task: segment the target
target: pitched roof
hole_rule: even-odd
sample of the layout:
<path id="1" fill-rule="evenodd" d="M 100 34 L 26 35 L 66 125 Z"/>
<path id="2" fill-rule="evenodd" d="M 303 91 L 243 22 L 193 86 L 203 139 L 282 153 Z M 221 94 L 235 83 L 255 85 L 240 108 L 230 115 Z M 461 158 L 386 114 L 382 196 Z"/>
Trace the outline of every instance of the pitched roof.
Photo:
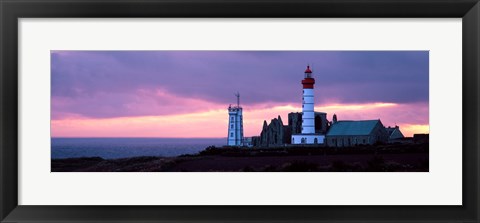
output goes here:
<path id="1" fill-rule="evenodd" d="M 380 123 L 380 120 L 363 120 L 361 121 L 339 121 L 332 125 L 327 133 L 327 136 L 332 136 L 353 135 L 370 135 L 370 134 L 374 129 L 377 124 Z"/>
<path id="2" fill-rule="evenodd" d="M 397 128 L 387 127 L 384 129 L 386 130 L 388 135 L 390 136 L 395 130 Z"/>
<path id="3" fill-rule="evenodd" d="M 402 132 L 400 130 L 398 126 L 394 127 L 389 127 L 385 128 L 390 139 L 404 138 L 404 136 Z"/>

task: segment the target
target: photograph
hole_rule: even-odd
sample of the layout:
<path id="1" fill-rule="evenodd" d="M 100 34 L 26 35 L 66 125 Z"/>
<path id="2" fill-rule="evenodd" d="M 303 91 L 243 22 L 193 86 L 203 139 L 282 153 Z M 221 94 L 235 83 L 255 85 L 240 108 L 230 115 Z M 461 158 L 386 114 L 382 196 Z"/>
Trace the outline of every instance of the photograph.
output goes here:
<path id="1" fill-rule="evenodd" d="M 51 96 L 51 172 L 429 172 L 429 51 L 281 51 L 247 51 L 161 50 L 155 51 L 107 50 L 50 50 Z M 455 122 L 455 117 L 448 118 Z"/>
<path id="2" fill-rule="evenodd" d="M 392 0 L 359 1 L 339 0 L 208 1 L 160 0 L 137 1 L 45 0 L 25 1 L 0 0 L 0 68 L 0 201 L 0 222 L 304 222 L 458 222 L 480 222 L 479 90 L 480 82 L 480 0 L 449 1 L 437 0 L 396 1 Z"/>

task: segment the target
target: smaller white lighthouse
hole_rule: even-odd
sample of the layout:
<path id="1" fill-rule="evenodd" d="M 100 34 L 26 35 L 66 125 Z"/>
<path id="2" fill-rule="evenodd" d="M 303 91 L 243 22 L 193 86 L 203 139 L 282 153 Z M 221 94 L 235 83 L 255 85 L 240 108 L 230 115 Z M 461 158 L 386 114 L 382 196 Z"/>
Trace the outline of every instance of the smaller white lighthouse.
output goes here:
<path id="1" fill-rule="evenodd" d="M 234 95 L 237 97 L 237 106 L 233 106 L 232 108 L 231 104 L 228 109 L 229 114 L 228 135 L 228 140 L 227 145 L 232 146 L 243 146 L 243 124 L 242 107 L 240 107 L 240 94 L 238 93 Z"/>

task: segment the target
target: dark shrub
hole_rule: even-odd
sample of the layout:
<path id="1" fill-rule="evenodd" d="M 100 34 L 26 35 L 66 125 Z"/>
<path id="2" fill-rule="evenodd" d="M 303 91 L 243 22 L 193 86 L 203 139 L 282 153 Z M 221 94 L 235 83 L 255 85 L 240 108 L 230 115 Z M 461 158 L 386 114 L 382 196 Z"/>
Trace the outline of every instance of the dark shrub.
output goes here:
<path id="1" fill-rule="evenodd" d="M 344 161 L 338 160 L 334 160 L 336 161 L 333 161 L 331 169 L 332 172 L 344 172 L 349 171 L 349 167 Z"/>
<path id="2" fill-rule="evenodd" d="M 332 164 L 329 170 L 329 171 L 334 172 L 354 172 L 363 171 L 363 170 L 362 166 L 358 163 L 348 164 L 350 163 L 345 163 L 344 161 L 340 160 L 335 160 Z"/>
<path id="3" fill-rule="evenodd" d="M 265 166 L 265 167 L 263 171 L 264 172 L 275 172 L 277 171 L 277 167 L 272 165 L 269 165 Z"/>
<path id="4" fill-rule="evenodd" d="M 246 166 L 240 171 L 245 172 L 255 172 L 254 168 L 250 166 Z"/>
<path id="5" fill-rule="evenodd" d="M 366 171 L 373 172 L 382 172 L 386 171 L 385 165 L 385 161 L 383 157 L 381 156 L 375 155 L 372 159 L 367 161 L 367 166 Z"/>
<path id="6" fill-rule="evenodd" d="M 303 161 L 295 161 L 292 163 L 288 163 L 290 164 L 285 165 L 282 171 L 287 172 L 307 172 L 318 171 L 318 165 L 314 163 L 310 163 Z"/>

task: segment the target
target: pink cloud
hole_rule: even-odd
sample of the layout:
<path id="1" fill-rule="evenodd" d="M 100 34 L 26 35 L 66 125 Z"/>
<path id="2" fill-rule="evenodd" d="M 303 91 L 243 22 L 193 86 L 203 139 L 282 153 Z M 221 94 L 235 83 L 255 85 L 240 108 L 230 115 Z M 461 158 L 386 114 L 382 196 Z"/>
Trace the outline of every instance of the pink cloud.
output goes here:
<path id="1" fill-rule="evenodd" d="M 181 97 L 170 93 L 163 89 L 137 89 L 135 94 L 120 94 L 98 93 L 90 97 L 84 97 L 73 100 L 71 98 L 58 96 L 52 97 L 52 120 L 68 119 L 81 117 L 94 119 L 99 118 L 109 118 L 114 114 L 118 114 L 113 117 L 133 117 L 165 115 L 176 114 L 182 114 L 206 111 L 213 109 L 219 109 L 226 106 L 193 97 Z"/>

